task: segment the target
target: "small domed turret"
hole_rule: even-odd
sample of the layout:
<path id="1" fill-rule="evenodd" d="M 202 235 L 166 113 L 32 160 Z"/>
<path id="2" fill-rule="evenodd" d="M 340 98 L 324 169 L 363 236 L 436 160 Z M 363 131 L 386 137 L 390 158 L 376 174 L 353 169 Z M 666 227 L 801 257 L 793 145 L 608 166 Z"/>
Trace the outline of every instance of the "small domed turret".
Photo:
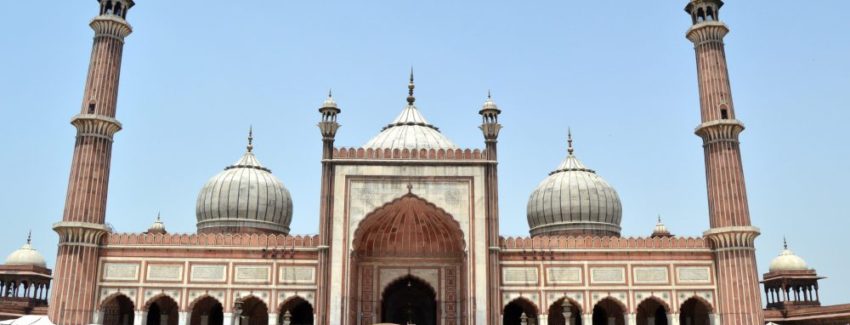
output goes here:
<path id="1" fill-rule="evenodd" d="M 659 214 L 656 225 L 651 236 L 651 237 L 655 238 L 658 237 L 664 238 L 669 237 L 673 237 L 673 236 L 662 222 Z"/>
<path id="2" fill-rule="evenodd" d="M 164 224 L 161 220 L 159 212 L 154 222 L 150 227 L 147 232 L 149 234 L 166 234 L 167 232 L 165 228 Z"/>
<path id="3" fill-rule="evenodd" d="M 803 259 L 796 255 L 788 248 L 787 241 L 784 241 L 784 248 L 780 255 L 773 259 L 770 264 L 769 270 L 770 272 L 793 271 L 802 271 L 809 270 L 807 263 Z"/>
<path id="4" fill-rule="evenodd" d="M 5 265 L 12 266 L 35 266 L 43 268 L 46 268 L 45 257 L 32 247 L 31 242 L 31 231 L 28 236 L 26 244 L 12 253 L 6 258 Z"/>

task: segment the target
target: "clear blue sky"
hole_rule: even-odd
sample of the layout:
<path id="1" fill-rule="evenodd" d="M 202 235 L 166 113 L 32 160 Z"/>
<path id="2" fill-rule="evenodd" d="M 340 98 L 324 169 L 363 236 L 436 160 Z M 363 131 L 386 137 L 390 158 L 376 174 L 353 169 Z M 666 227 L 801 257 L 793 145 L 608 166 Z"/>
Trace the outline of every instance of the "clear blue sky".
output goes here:
<path id="1" fill-rule="evenodd" d="M 159 210 L 170 232 L 194 232 L 196 195 L 206 180 L 242 155 L 248 125 L 254 124 L 257 155 L 292 191 L 295 206 L 294 233 L 317 232 L 321 145 L 316 110 L 331 87 L 343 111 L 337 145 L 361 146 L 400 111 L 405 103 L 408 67 L 416 68 L 417 104 L 424 114 L 462 147 L 483 148 L 477 112 L 489 88 L 503 112 L 500 145 L 500 195 L 501 227 L 503 235 L 527 235 L 525 204 L 533 188 L 564 158 L 566 127 L 573 127 L 577 156 L 616 187 L 622 199 L 624 236 L 648 236 L 659 213 L 674 233 L 693 237 L 708 228 L 702 141 L 692 133 L 700 118 L 692 44 L 683 37 L 691 21 L 682 9 L 687 1 L 303 1 L 140 1 L 128 16 L 136 31 L 126 41 L 117 117 L 126 127 L 115 138 L 107 220 L 120 232 L 141 232 L 149 226 Z M 850 302 L 850 261 L 846 253 L 850 218 L 846 203 L 850 178 L 846 124 L 850 119 L 850 1 L 749 0 L 728 2 L 720 16 L 732 29 L 726 43 L 737 115 L 748 127 L 741 139 L 753 223 L 764 232 L 757 242 L 759 271 L 766 272 L 769 261 L 778 254 L 785 234 L 792 248 L 823 276 L 821 296 L 826 303 Z M 93 33 L 86 24 L 98 9 L 94 0 L 35 4 L 30 1 L 3 1 L 0 13 L 0 110 L 3 119 L 0 200 L 5 225 L 0 228 L 0 254 L 7 254 L 23 244 L 28 228 L 34 231 L 34 245 L 54 264 L 57 239 L 50 226 L 61 219 L 75 133 L 68 120 L 79 111 Z"/>

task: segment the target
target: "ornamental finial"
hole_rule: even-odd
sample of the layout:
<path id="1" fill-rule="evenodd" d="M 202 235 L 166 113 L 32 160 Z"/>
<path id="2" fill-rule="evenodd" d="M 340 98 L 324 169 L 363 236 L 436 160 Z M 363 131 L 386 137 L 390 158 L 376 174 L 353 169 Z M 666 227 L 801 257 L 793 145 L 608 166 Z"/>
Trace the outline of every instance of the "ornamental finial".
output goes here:
<path id="1" fill-rule="evenodd" d="M 783 245 L 785 250 L 789 249 L 788 248 L 787 240 L 785 236 L 783 236 Z"/>
<path id="2" fill-rule="evenodd" d="M 30 245 L 31 243 L 31 236 L 32 232 L 33 231 L 29 230 L 27 240 L 27 244 Z"/>
<path id="3" fill-rule="evenodd" d="M 247 149 L 248 152 L 252 152 L 253 148 L 253 129 L 252 124 L 249 128 L 248 142 Z"/>
<path id="4" fill-rule="evenodd" d="M 568 153 L 569 155 L 573 155 L 574 150 L 573 145 L 573 141 L 571 133 L 571 128 L 568 128 Z"/>
<path id="5" fill-rule="evenodd" d="M 407 101 L 409 105 L 413 105 L 415 101 L 414 92 L 415 85 L 414 84 L 414 78 L 413 69 L 411 66 L 410 75 L 408 88 L 409 90 L 409 96 L 407 97 Z"/>

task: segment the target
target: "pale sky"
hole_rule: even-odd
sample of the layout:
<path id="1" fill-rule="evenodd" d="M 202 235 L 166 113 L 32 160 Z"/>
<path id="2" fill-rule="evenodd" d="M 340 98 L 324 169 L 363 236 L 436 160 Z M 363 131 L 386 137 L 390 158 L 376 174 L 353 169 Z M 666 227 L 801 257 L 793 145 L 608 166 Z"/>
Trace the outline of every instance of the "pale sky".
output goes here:
<path id="1" fill-rule="evenodd" d="M 341 108 L 337 146 L 361 146 L 399 113 L 405 103 L 408 69 L 415 66 L 417 106 L 429 120 L 462 147 L 483 148 L 478 111 L 489 88 L 503 112 L 499 167 L 501 231 L 504 235 L 528 235 L 525 206 L 530 192 L 565 157 L 567 128 L 574 130 L 576 155 L 617 189 L 623 204 L 623 236 L 648 236 L 659 213 L 670 230 L 680 236 L 698 236 L 709 227 L 701 140 L 692 133 L 700 118 L 693 47 L 684 35 L 691 21 L 682 9 L 687 1 L 302 1 L 185 1 L 139 1 L 127 16 L 135 31 L 126 42 L 117 117 L 124 125 L 114 144 L 107 220 L 120 232 L 144 232 L 160 210 L 169 232 L 195 232 L 195 199 L 204 182 L 243 154 L 248 125 L 254 125 L 256 156 L 285 183 L 294 198 L 293 234 L 317 233 L 321 143 L 317 109 L 331 87 Z M 823 303 L 850 303 L 850 260 L 846 251 L 850 217 L 846 204 L 850 180 L 847 123 L 850 119 L 850 1 L 749 0 L 728 2 L 720 14 L 732 31 L 725 40 L 737 115 L 747 126 L 741 145 L 753 223 L 763 231 L 756 243 L 760 274 L 764 272 L 787 236 L 791 248 L 827 279 L 820 282 Z M 38 5 L 30 1 L 4 1 L 0 9 L 0 106 L 3 179 L 0 194 L 4 224 L 0 229 L 0 254 L 8 254 L 23 244 L 30 228 L 35 246 L 54 264 L 57 238 L 50 225 L 61 220 L 75 133 L 68 120 L 79 111 L 93 34 L 87 23 L 98 11 L 96 1 L 55 1 Z"/>

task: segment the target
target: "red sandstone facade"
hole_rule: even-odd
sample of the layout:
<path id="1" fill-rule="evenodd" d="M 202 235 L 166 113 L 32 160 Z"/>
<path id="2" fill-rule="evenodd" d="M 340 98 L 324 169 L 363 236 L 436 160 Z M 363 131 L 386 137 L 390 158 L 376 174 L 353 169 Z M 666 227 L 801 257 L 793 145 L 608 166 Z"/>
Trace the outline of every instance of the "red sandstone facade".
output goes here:
<path id="1" fill-rule="evenodd" d="M 759 325 L 764 323 L 753 245 L 759 230 L 750 224 L 738 137 L 744 126 L 736 120 L 722 41 L 728 29 L 718 18 L 722 0 L 692 0 L 686 9 L 694 21 L 686 36 L 695 44 L 702 123 L 695 132 L 704 140 L 710 228 L 699 238 L 656 236 L 649 238 L 623 238 L 616 236 L 537 236 L 526 238 L 499 237 L 497 150 L 500 111 L 489 97 L 481 112 L 485 149 L 459 149 L 444 140 L 407 139 L 423 146 L 334 148 L 341 110 L 330 97 L 319 110 L 323 151 L 318 236 L 295 237 L 280 233 L 233 227 L 234 233 L 167 234 L 163 228 L 144 234 L 113 234 L 104 226 L 112 137 L 122 126 L 114 119 L 123 42 L 132 29 L 125 19 L 132 0 L 101 0 L 100 14 L 91 22 L 95 37 L 82 111 L 71 122 L 78 130 L 63 220 L 55 225 L 60 242 L 49 316 L 55 324 L 253 325 L 326 324 L 359 325 L 416 320 L 419 325 L 488 324 L 713 325 L 726 324 Z M 394 127 L 409 127 L 433 136 L 440 132 L 416 112 L 412 74 L 407 107 Z M 805 317 L 811 311 L 800 309 L 795 317 Z M 770 320 L 778 319 L 775 312 L 767 311 Z"/>

